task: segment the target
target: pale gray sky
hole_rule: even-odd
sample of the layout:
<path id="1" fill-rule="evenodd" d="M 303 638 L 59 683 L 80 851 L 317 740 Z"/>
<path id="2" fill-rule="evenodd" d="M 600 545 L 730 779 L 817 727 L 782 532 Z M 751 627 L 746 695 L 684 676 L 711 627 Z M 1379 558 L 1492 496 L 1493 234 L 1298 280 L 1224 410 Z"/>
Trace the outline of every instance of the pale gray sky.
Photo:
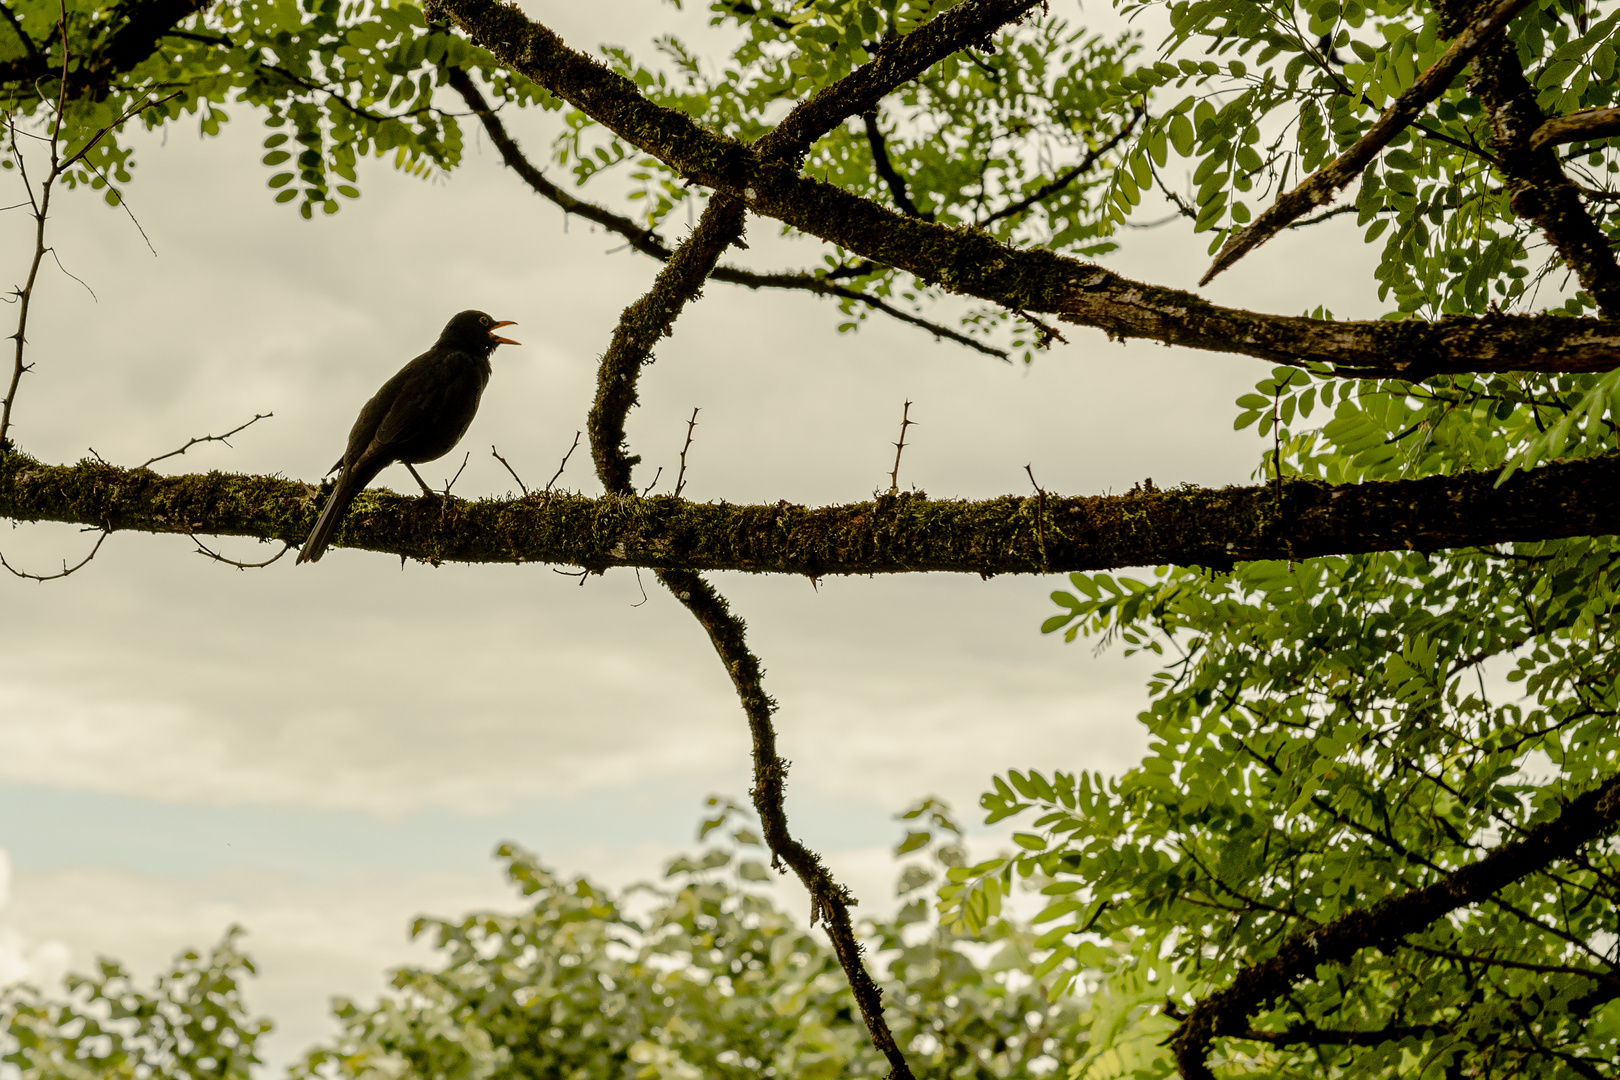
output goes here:
<path id="1" fill-rule="evenodd" d="M 48 586 L 0 578 L 0 849 L 10 852 L 9 899 L 0 888 L 0 976 L 33 962 L 38 976 L 109 953 L 148 973 L 184 944 L 205 945 L 238 920 L 263 968 L 250 999 L 279 1021 L 278 1060 L 322 1033 L 328 994 L 375 994 L 388 964 L 405 960 L 410 916 L 513 902 L 488 855 L 498 840 L 518 839 L 555 865 L 622 882 L 657 874 L 661 857 L 688 843 L 705 793 L 747 793 L 745 722 L 697 625 L 647 579 L 647 603 L 629 570 L 577 583 L 542 566 L 429 568 L 338 548 L 319 564 L 243 573 L 205 560 L 181 537 L 115 534 L 86 571 Z M 62 198 L 50 234 L 65 265 L 94 288 L 97 300 L 52 268 L 41 278 L 16 434 L 22 448 L 52 462 L 98 453 L 127 465 L 265 411 L 275 414 L 224 446 L 201 446 L 164 469 L 279 472 L 313 482 L 337 455 L 356 410 L 382 380 L 431 343 L 449 314 L 473 305 L 516 321 L 521 348 L 502 348 L 482 411 L 460 451 L 423 472 L 440 481 L 471 451 L 457 494 L 503 494 L 512 484 L 488 450 L 493 442 L 531 483 L 549 478 L 589 407 L 595 365 L 620 310 L 649 284 L 656 265 L 530 194 L 479 138 L 450 180 L 424 183 L 367 162 L 361 200 L 312 223 L 270 200 L 258 118 L 237 106 L 225 135 L 203 142 L 183 125 L 136 142 L 140 164 L 128 198 L 157 255 L 125 217 L 82 191 Z M 1267 373 L 1258 362 L 1107 340 L 1080 329 L 1029 368 L 1006 365 L 884 320 L 840 336 L 836 309 L 805 296 L 756 294 L 717 283 L 682 319 L 645 376 L 629 442 L 668 478 L 693 405 L 703 407 L 686 489 L 693 499 L 853 501 L 886 484 L 902 400 L 915 402 L 901 480 L 941 497 L 1026 491 L 1026 462 L 1047 489 L 1082 495 L 1155 483 L 1245 483 L 1261 448 L 1252 431 L 1232 432 L 1233 399 Z M 888 903 L 891 815 L 919 794 L 944 794 L 970 821 L 990 773 L 1011 767 L 1124 768 L 1135 759 L 1148 665 L 1038 635 L 1055 580 L 923 576 L 807 582 L 723 574 L 718 582 L 748 623 L 780 712 L 793 824 L 879 910 Z M 1341 316 L 1375 315 L 1370 252 L 1339 224 L 1273 241 L 1204 292 L 1219 301 L 1292 314 L 1325 302 Z M 703 27 L 705 11 L 671 12 L 648 3 L 532 6 L 581 44 L 645 42 L 641 19 Z M 1207 264 L 1206 242 L 1178 225 L 1125 235 L 1111 268 L 1187 288 Z M 0 546 L 11 562 L 42 570 L 85 552 L 91 538 L 65 526 L 5 525 Z M 756 220 L 744 258 L 761 269 L 813 264 L 817 252 Z M 22 274 L 27 222 L 15 211 L 0 217 L 6 275 Z M 560 483 L 595 491 L 583 447 Z M 246 560 L 274 549 L 225 539 L 220 549 Z M 393 468 L 378 482 L 411 491 L 409 475 Z"/>

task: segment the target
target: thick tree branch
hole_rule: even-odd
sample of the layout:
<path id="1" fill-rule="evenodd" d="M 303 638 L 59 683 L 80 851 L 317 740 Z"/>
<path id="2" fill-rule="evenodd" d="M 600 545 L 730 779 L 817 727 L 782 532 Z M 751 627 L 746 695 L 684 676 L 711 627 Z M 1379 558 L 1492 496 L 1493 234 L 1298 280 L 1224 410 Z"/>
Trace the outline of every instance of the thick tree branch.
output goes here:
<path id="1" fill-rule="evenodd" d="M 951 228 L 906 217 L 829 184 L 800 176 L 792 166 L 763 163 L 742 143 L 706 131 L 685 116 L 644 99 L 631 82 L 563 44 L 550 30 L 491 0 L 439 0 L 438 7 L 509 65 L 695 182 L 743 196 L 750 208 L 872 260 L 904 270 L 923 280 L 1017 310 L 1048 314 L 1122 338 L 1139 338 L 1260 358 L 1272 363 L 1324 362 L 1342 375 L 1419 379 L 1434 375 L 1481 371 L 1601 371 L 1620 366 L 1620 322 L 1531 316 L 1489 316 L 1474 320 L 1337 322 L 1256 313 L 1214 305 L 1191 293 L 1131 281 L 1097 266 L 1037 249 L 1017 250 L 975 230 Z"/>
<path id="2" fill-rule="evenodd" d="M 1497 39 L 1482 51 L 1474 67 L 1473 88 L 1487 115 L 1500 170 L 1505 175 L 1513 211 L 1535 224 L 1547 237 L 1607 318 L 1620 317 L 1620 266 L 1603 230 L 1587 211 L 1578 188 L 1564 172 L 1550 142 L 1534 147 L 1533 140 L 1545 123 L 1535 90 L 1526 79 L 1516 46 Z"/>
<path id="3" fill-rule="evenodd" d="M 637 399 L 636 382 L 640 366 L 649 361 L 655 344 L 669 334 L 684 305 L 697 296 L 722 251 L 741 238 L 745 212 L 739 200 L 720 195 L 711 200 L 691 237 L 669 258 L 650 291 L 623 311 L 610 344 L 599 365 L 597 394 L 586 427 L 599 478 L 610 495 L 632 495 L 631 469 L 639 459 L 623 452 L 624 421 Z"/>
<path id="4" fill-rule="evenodd" d="M 624 238 L 634 250 L 666 262 L 672 253 L 658 233 L 604 207 L 578 198 L 550 180 L 526 158 L 470 75 L 463 68 L 447 68 L 450 86 L 458 92 L 479 120 L 508 167 L 518 174 L 534 191 L 569 213 L 585 218 Z M 858 302 L 928 332 L 1001 359 L 1007 359 L 1008 353 L 948 327 L 900 309 L 875 296 L 851 287 L 836 284 L 829 275 L 803 272 L 761 273 L 721 264 L 710 273 L 710 279 L 754 289 L 769 288 L 799 290 Z M 880 268 L 868 264 L 867 273 Z"/>
<path id="5" fill-rule="evenodd" d="M 1229 237 L 1198 284 L 1207 285 L 1215 276 L 1301 216 L 1330 201 L 1336 192 L 1351 182 L 1393 138 L 1412 124 L 1432 100 L 1439 96 L 1478 53 L 1531 0 L 1497 0 L 1454 39 L 1447 51 L 1386 108 L 1372 128 L 1348 149 L 1260 214 L 1251 224 Z"/>
<path id="6" fill-rule="evenodd" d="M 1557 817 L 1528 829 L 1522 838 L 1499 846 L 1479 860 L 1459 868 L 1427 887 L 1390 896 L 1365 910 L 1356 911 L 1286 939 L 1272 958 L 1243 968 L 1227 988 L 1200 1001 L 1182 1021 L 1172 1042 L 1180 1074 L 1187 1080 L 1216 1080 L 1205 1060 L 1212 1040 L 1219 1037 L 1249 1038 L 1248 1017 L 1287 991 L 1299 979 L 1311 977 L 1321 964 L 1344 964 L 1363 948 L 1397 949 L 1405 936 L 1424 929 L 1451 911 L 1484 901 L 1499 890 L 1569 856 L 1620 824 L 1620 775 L 1569 801 Z"/>
<path id="7" fill-rule="evenodd" d="M 1424 1039 L 1431 1038 L 1445 1030 L 1438 1025 L 1391 1025 L 1382 1029 L 1359 1030 L 1346 1030 L 1323 1028 L 1307 1023 L 1293 1024 L 1278 1033 L 1250 1028 L 1237 1038 L 1278 1046 L 1331 1046 L 1335 1045 L 1376 1046 L 1408 1038 Z"/>
<path id="8" fill-rule="evenodd" d="M 1620 134 L 1620 105 L 1600 108 L 1594 108 L 1547 120 L 1536 129 L 1528 140 L 1528 147 L 1533 150 L 1573 142 L 1581 142 L 1607 138 Z"/>
<path id="9" fill-rule="evenodd" d="M 796 167 L 811 145 L 846 119 L 872 111 L 885 95 L 926 71 L 932 65 L 963 48 L 984 45 L 1002 26 L 1020 19 L 1043 0 L 967 0 L 906 34 L 883 45 L 872 59 L 794 108 L 775 128 L 760 139 L 754 148 L 763 161 L 783 160 Z"/>
<path id="10" fill-rule="evenodd" d="M 1620 533 L 1620 455 L 1528 469 L 1496 487 L 1496 473 L 1464 473 L 1413 480 L 1336 486 L 1300 479 L 1247 487 L 1152 489 L 1114 496 L 1006 496 L 980 501 L 934 500 L 919 492 L 827 507 L 702 503 L 659 497 L 541 495 L 512 499 L 421 499 L 373 489 L 358 497 L 337 544 L 432 562 L 541 562 L 597 568 L 620 566 L 806 575 L 942 572 L 981 574 L 1068 572 L 1168 564 L 1222 567 L 1241 561 L 1386 551 L 1420 551 Z M 315 518 L 321 488 L 280 478 L 217 473 L 169 476 L 92 461 L 54 467 L 13 451 L 0 457 L 0 517 L 64 522 L 140 532 L 227 535 L 302 542 Z"/>
<path id="11" fill-rule="evenodd" d="M 208 8 L 213 0 L 126 0 L 95 20 L 91 27 L 106 27 L 108 32 L 73 49 L 75 64 L 68 74 L 69 98 L 87 92 L 99 100 L 110 92 L 114 79 L 151 56 L 165 33 Z M 34 97 L 36 82 L 56 79 L 60 65 L 38 47 L 47 43 L 39 42 L 23 56 L 0 63 L 0 87 L 14 87 L 25 97 Z"/>
<path id="12" fill-rule="evenodd" d="M 34 40 L 22 27 L 16 15 L 11 10 L 9 5 L 0 0 L 0 13 L 19 39 L 25 51 L 25 60 L 43 66 L 44 60 Z"/>

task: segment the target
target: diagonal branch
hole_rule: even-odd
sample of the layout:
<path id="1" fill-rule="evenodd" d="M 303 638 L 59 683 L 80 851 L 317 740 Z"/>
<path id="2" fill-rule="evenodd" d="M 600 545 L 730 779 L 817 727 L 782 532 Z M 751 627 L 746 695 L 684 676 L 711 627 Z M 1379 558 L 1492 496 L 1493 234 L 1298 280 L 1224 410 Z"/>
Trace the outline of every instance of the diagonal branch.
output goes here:
<path id="1" fill-rule="evenodd" d="M 1390 896 L 1367 909 L 1353 912 L 1285 940 L 1271 959 L 1244 967 L 1227 988 L 1203 999 L 1184 1018 L 1172 1041 L 1179 1072 L 1187 1080 L 1215 1080 L 1205 1060 L 1212 1040 L 1219 1037 L 1248 1038 L 1250 1016 L 1287 991 L 1299 979 L 1313 977 L 1319 965 L 1347 963 L 1360 950 L 1373 947 L 1397 949 L 1404 937 L 1422 930 L 1452 911 L 1487 900 L 1492 894 L 1572 854 L 1620 824 L 1620 775 L 1570 800 L 1556 817 L 1528 829 L 1522 838 L 1496 848 L 1477 861 L 1457 869 L 1426 887 Z"/>
<path id="2" fill-rule="evenodd" d="M 1255 313 L 1211 304 L 1195 294 L 1132 281 L 1097 266 L 1042 250 L 1013 248 L 983 234 L 912 219 L 826 183 L 801 176 L 792 166 L 767 164 L 740 142 L 707 131 L 680 113 L 646 100 L 631 82 L 563 44 L 550 30 L 491 0 L 438 0 L 438 6 L 499 58 L 692 181 L 743 197 L 749 208 L 881 264 L 905 270 L 921 280 L 1016 310 L 1053 314 L 1071 323 L 1103 329 L 1109 335 L 1246 355 L 1281 364 L 1326 363 L 1342 376 L 1420 379 L 1434 375 L 1484 371 L 1603 371 L 1620 366 L 1620 321 L 1494 315 L 1471 319 L 1340 322 Z"/>
<path id="3" fill-rule="evenodd" d="M 760 664 L 746 644 L 744 622 L 731 614 L 725 601 L 699 573 L 685 570 L 659 570 L 658 578 L 701 623 L 731 677 L 748 719 L 751 734 L 755 780 L 751 795 L 774 860 L 788 865 L 805 885 L 812 902 L 812 924 L 818 921 L 824 925 L 874 1043 L 890 1064 L 890 1080 L 911 1080 L 912 1073 L 883 1016 L 882 994 L 864 965 L 862 948 L 855 938 L 849 908 L 857 902 L 849 890 L 836 881 L 819 856 L 790 834 L 784 808 L 784 789 L 788 763 L 778 755 L 772 717 L 776 703 L 763 691 Z"/>
<path id="4" fill-rule="evenodd" d="M 1060 191 L 1091 170 L 1102 156 L 1110 152 L 1133 131 L 1136 125 L 1145 114 L 1145 110 L 1138 107 L 1116 133 L 1106 141 L 1090 149 L 1080 162 L 1025 197 L 997 210 L 978 221 L 978 225 L 982 227 L 1022 212 Z"/>
<path id="5" fill-rule="evenodd" d="M 847 911 L 855 898 L 832 878 L 818 857 L 790 835 L 783 805 L 783 778 L 787 767 L 777 754 L 771 716 L 775 705 L 763 691 L 759 662 L 746 645 L 743 622 L 731 614 L 725 600 L 692 569 L 659 569 L 658 578 L 702 624 L 733 682 L 749 722 L 754 748 L 755 781 L 753 795 L 773 857 L 795 870 L 812 900 L 812 922 L 824 921 L 874 1044 L 890 1062 L 892 1080 L 911 1080 L 911 1072 L 883 1016 L 880 993 L 864 965 Z M 741 240 L 746 215 L 740 200 L 719 195 L 711 201 L 693 233 L 669 259 L 648 292 L 624 311 L 599 366 L 598 391 L 589 419 L 591 446 L 599 477 L 610 498 L 635 498 L 630 471 L 638 459 L 627 455 L 622 446 L 626 413 L 635 404 L 637 378 L 658 340 L 667 335 L 684 307 L 696 298 L 723 249 Z"/>
<path id="6" fill-rule="evenodd" d="M 1536 92 L 1526 77 L 1515 44 L 1494 40 L 1481 54 L 1475 66 L 1472 88 L 1484 107 L 1514 213 L 1534 223 L 1551 242 L 1606 317 L 1620 317 L 1620 269 L 1603 228 L 1590 215 L 1582 201 L 1581 192 L 1562 169 L 1551 141 L 1534 144 L 1545 123 Z"/>
<path id="7" fill-rule="evenodd" d="M 1301 216 L 1332 200 L 1335 193 L 1351 182 L 1394 137 L 1411 125 L 1428 105 L 1449 87 L 1453 80 L 1495 35 L 1529 4 L 1530 0 L 1497 0 L 1478 19 L 1455 38 L 1447 51 L 1386 108 L 1370 130 L 1348 149 L 1260 214 L 1250 225 L 1229 237 L 1198 284 L 1207 285 L 1214 277 Z"/>
<path id="8" fill-rule="evenodd" d="M 1620 105 L 1584 110 L 1564 116 L 1546 120 L 1531 134 L 1527 146 L 1533 150 L 1543 147 L 1608 138 L 1620 134 Z"/>
<path id="9" fill-rule="evenodd" d="M 966 0 L 901 37 L 885 43 L 868 62 L 796 106 L 775 128 L 760 139 L 753 149 L 766 161 L 782 160 L 797 167 L 810 145 L 849 118 L 872 111 L 886 94 L 917 77 L 937 62 L 964 48 L 986 45 L 993 34 L 1007 24 L 1020 20 L 1043 0 Z"/>
<path id="10" fill-rule="evenodd" d="M 673 254 L 658 233 L 604 207 L 579 198 L 553 182 L 524 155 L 467 71 L 456 67 L 447 68 L 449 82 L 478 117 L 507 166 L 517 173 L 532 189 L 567 212 L 585 218 L 624 238 L 636 250 L 664 262 Z M 835 284 L 831 275 L 801 272 L 761 273 L 721 264 L 710 273 L 710 279 L 755 289 L 766 288 L 795 289 L 858 302 L 897 319 L 986 354 L 1007 360 L 1008 353 L 946 326 L 901 310 L 876 296 L 851 287 Z M 880 268 L 868 264 L 861 272 L 870 273 Z"/>
<path id="11" fill-rule="evenodd" d="M 110 94 L 114 80 L 149 57 L 166 32 L 207 9 L 213 0 L 126 0 L 100 13 L 90 24 L 90 30 L 106 28 L 105 35 L 89 43 L 68 77 L 72 87 L 69 97 L 87 92 L 97 101 Z M 37 82 L 54 78 L 58 73 L 50 58 L 40 51 L 37 44 L 22 57 L 0 62 L 0 86 L 11 86 L 32 96 Z"/>
<path id="12" fill-rule="evenodd" d="M 0 13 L 19 39 L 25 51 L 26 57 L 29 62 L 40 65 L 43 69 L 45 61 L 32 37 L 25 31 L 17 17 L 12 11 L 9 5 L 0 0 Z"/>
<path id="13" fill-rule="evenodd" d="M 661 338 L 668 335 L 685 305 L 697 296 L 722 251 L 741 239 L 745 213 L 740 201 L 720 195 L 711 200 L 694 232 L 668 260 L 650 290 L 623 311 L 608 349 L 599 364 L 597 394 L 589 415 L 587 429 L 597 473 L 608 494 L 623 496 L 635 493 L 630 472 L 639 459 L 625 454 L 623 447 L 625 418 L 637 400 L 636 384 L 640 367 L 650 360 L 653 348 Z"/>
<path id="14" fill-rule="evenodd" d="M 928 221 L 934 220 L 934 214 L 921 212 L 909 197 L 906 180 L 895 170 L 887 151 L 886 141 L 879 125 L 878 115 L 875 109 L 863 114 L 865 131 L 872 156 L 875 171 L 888 188 L 897 208 L 908 216 Z"/>
<path id="15" fill-rule="evenodd" d="M 1620 454 L 1522 470 L 1498 487 L 1496 472 L 1465 472 L 1414 480 L 1335 485 L 1297 478 L 1257 486 L 1141 490 L 1114 496 L 1008 495 L 980 501 L 930 499 L 920 492 L 823 507 L 697 503 L 668 497 L 586 496 L 557 492 L 507 499 L 421 499 L 373 489 L 361 494 L 338 536 L 339 545 L 430 561 L 569 564 L 598 570 L 616 566 L 802 575 L 944 572 L 984 575 L 1084 571 L 1167 564 L 1227 567 L 1237 562 L 1393 551 L 1431 551 L 1620 533 Z M 217 473 L 168 476 L 87 460 L 74 465 L 46 465 L 16 451 L 0 454 L 0 518 L 65 522 L 141 532 L 242 536 L 301 542 L 315 520 L 320 488 L 281 477 Z"/>

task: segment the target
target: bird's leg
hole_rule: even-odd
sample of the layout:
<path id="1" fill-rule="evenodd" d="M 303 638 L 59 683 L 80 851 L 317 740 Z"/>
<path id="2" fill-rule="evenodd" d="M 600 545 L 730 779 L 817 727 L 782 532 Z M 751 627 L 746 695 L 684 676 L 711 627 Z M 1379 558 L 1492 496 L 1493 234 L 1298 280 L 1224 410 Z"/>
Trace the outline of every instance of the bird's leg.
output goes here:
<path id="1" fill-rule="evenodd" d="M 427 484 L 420 476 L 415 469 L 414 466 L 407 462 L 402 462 L 421 487 L 425 496 L 432 498 L 438 498 L 438 493 Z"/>

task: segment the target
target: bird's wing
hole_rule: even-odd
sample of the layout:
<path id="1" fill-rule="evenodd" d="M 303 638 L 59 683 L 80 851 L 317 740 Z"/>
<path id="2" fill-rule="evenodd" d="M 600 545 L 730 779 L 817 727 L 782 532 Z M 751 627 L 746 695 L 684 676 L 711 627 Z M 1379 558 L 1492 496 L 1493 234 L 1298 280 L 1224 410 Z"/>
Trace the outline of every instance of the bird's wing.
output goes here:
<path id="1" fill-rule="evenodd" d="M 447 423 L 447 410 L 455 411 L 476 378 L 474 361 L 464 353 L 435 349 L 412 361 L 389 384 L 393 391 L 387 412 L 381 419 L 372 441 L 379 451 L 415 443 L 431 430 Z"/>

